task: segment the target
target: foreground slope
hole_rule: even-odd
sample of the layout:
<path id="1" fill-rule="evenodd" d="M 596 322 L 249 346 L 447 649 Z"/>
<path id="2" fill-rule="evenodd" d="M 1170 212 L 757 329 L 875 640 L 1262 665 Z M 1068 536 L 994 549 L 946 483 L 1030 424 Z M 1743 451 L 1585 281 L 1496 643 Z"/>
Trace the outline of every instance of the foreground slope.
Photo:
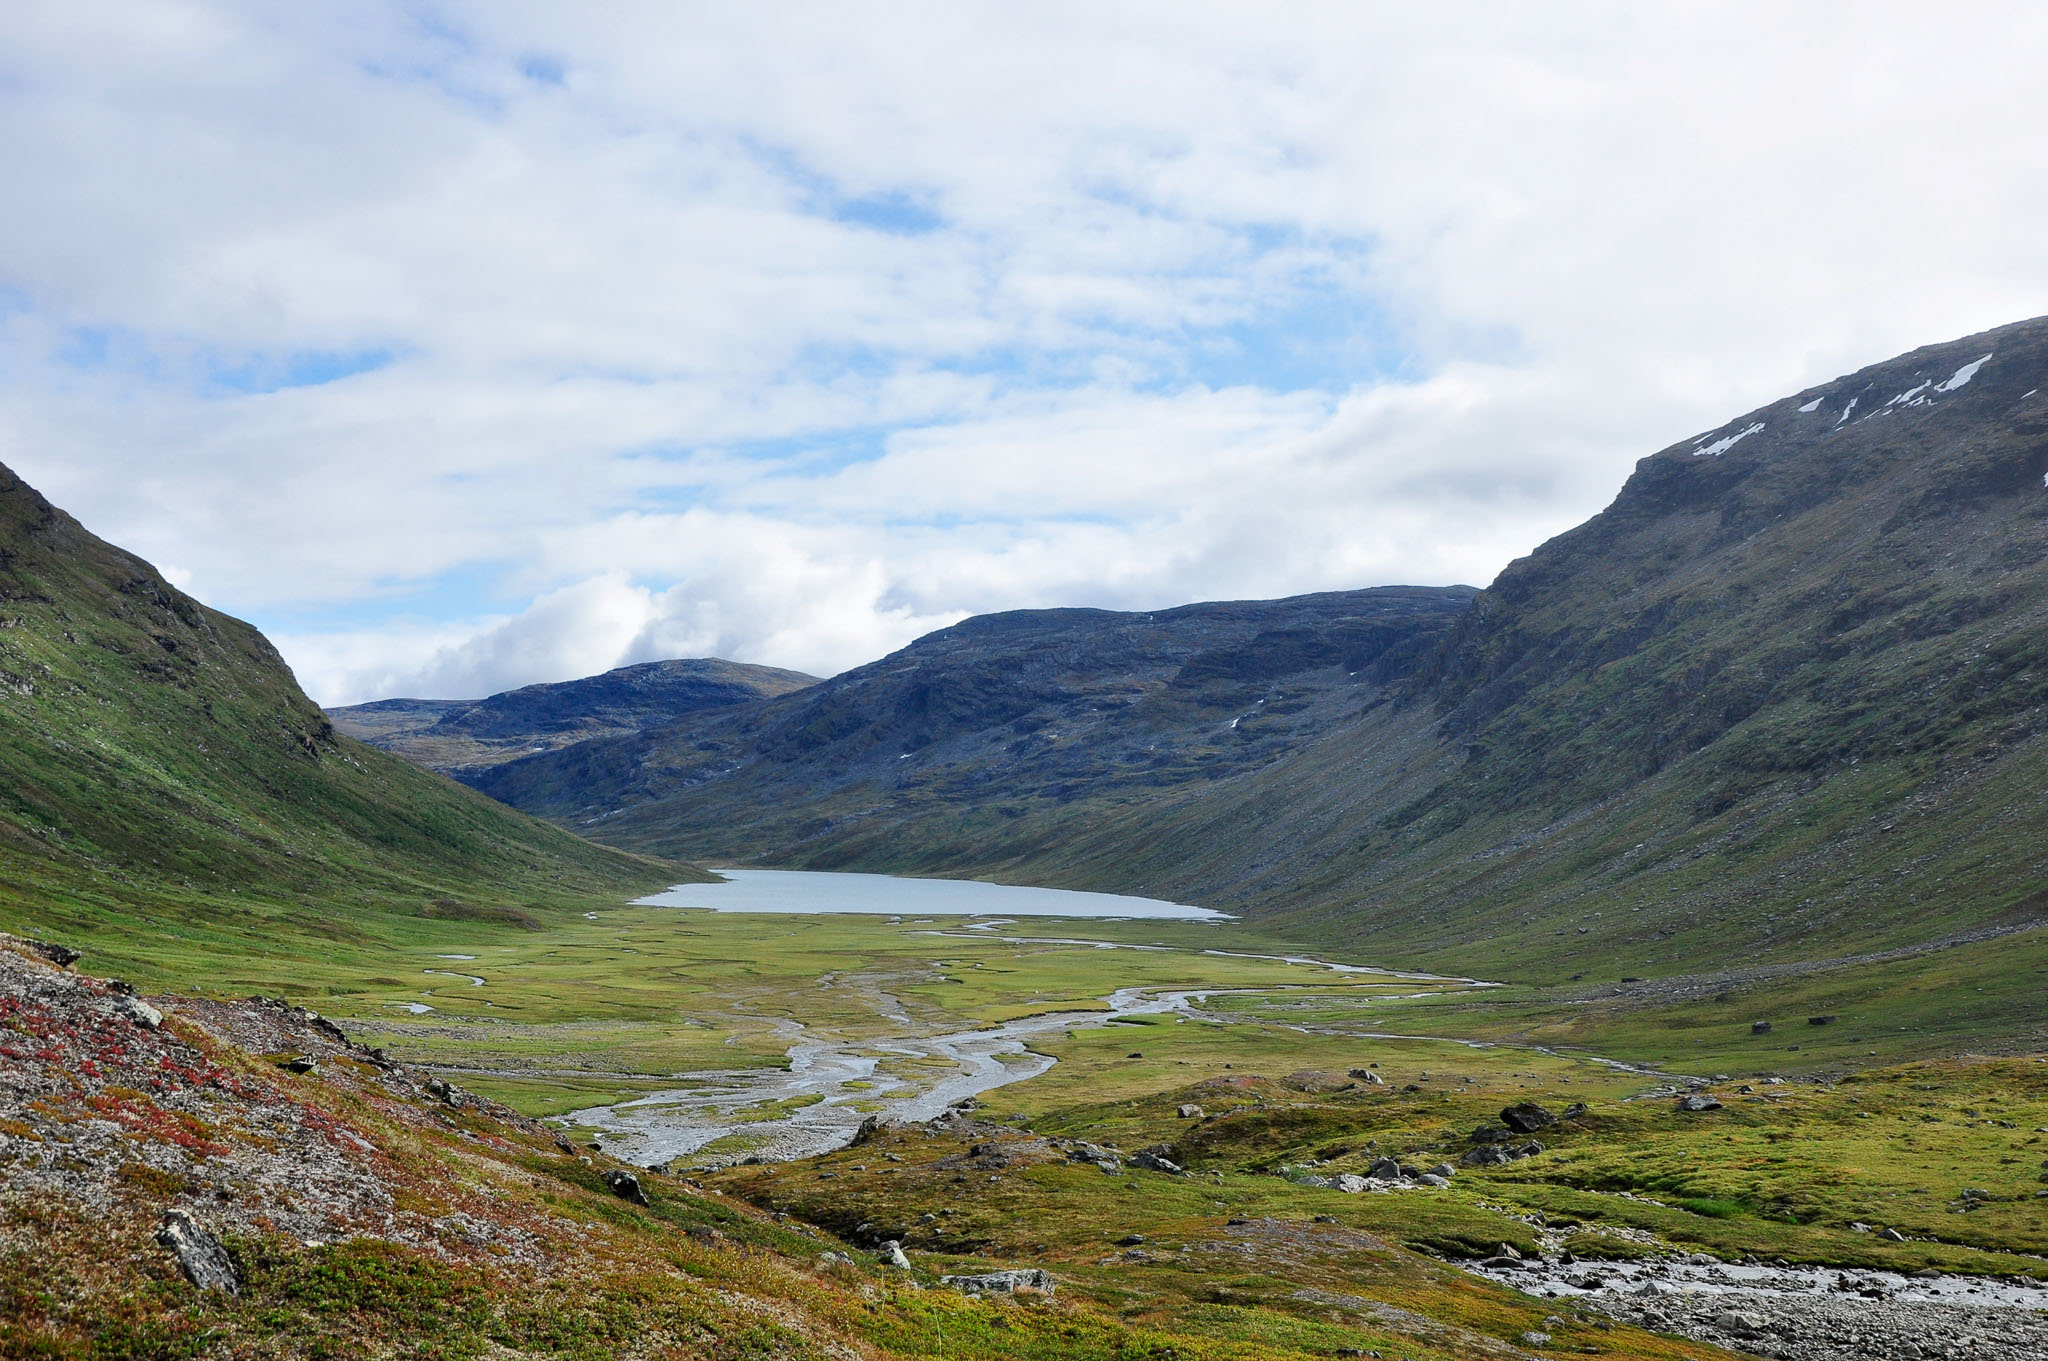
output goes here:
<path id="1" fill-rule="evenodd" d="M 410 919 L 454 916 L 510 923 L 593 894 L 611 900 L 691 872 L 597 848 L 335 732 L 261 633 L 182 594 L 145 562 L 96 537 L 0 466 L 0 922 L 54 933 L 144 976 L 162 976 L 181 949 L 253 958 L 303 936 L 330 948 L 369 939 Z"/>
<path id="2" fill-rule="evenodd" d="M 1555 1308 L 1367 1234 L 1309 1224 L 1294 1204 L 1280 1230 L 1311 1243 L 1252 1262 L 1223 1257 L 1212 1280 L 1157 1282 L 1138 1303 L 1112 1271 L 1031 1278 L 1050 1288 L 972 1299 L 943 1280 L 1032 1264 L 990 1255 L 990 1244 L 924 1249 L 901 1263 L 793 1220 L 675 1178 L 624 1166 L 427 1072 L 351 1042 L 328 1020 L 277 1000 L 134 999 L 119 986 L 52 967 L 18 939 L 0 939 L 0 1355 L 103 1360 L 174 1357 L 752 1358 L 976 1358 L 1233 1361 L 1381 1354 L 1439 1361 L 1528 1356 L 1505 1339 L 1529 1336 Z M 1637 1358 L 1707 1358 L 1720 1350 L 1608 1324 L 1572 1310 L 1571 1336 Z M 1185 1196 L 1179 1183 L 1128 1186 L 1091 1172 L 1060 1199 L 1129 1224 L 1137 1191 Z M 927 1146 L 983 1171 L 996 1129 L 948 1119 L 929 1128 Z M 1533 1243 L 1520 1223 L 1475 1214 L 1478 1233 Z M 1202 1204 L 1200 1230 L 1227 1239 L 1224 1211 Z M 1297 1290 L 1296 1264 L 1337 1295 Z M 1079 1264 L 1104 1250 L 1090 1241 L 1062 1254 Z M 1197 1227 L 1180 1205 L 1167 1204 L 1183 1233 Z"/>
<path id="3" fill-rule="evenodd" d="M 2048 322 L 2033 321 L 1915 352 L 1778 401 L 1644 459 L 1609 509 L 1512 565 L 1465 609 L 1420 657 L 1352 679 L 1350 659 L 1294 695 L 1295 676 L 1240 687 L 1217 709 L 1188 779 L 1147 779 L 1147 747 L 1146 708 L 1183 691 L 1169 678 L 1152 699 L 1118 660 L 1090 682 L 1122 710 L 1046 723 L 1005 662 L 977 669 L 959 644 L 1014 617 L 972 620 L 827 686 L 759 710 L 760 719 L 501 766 L 488 790 L 621 844 L 794 865 L 990 872 L 1047 883 L 1140 891 L 1254 913 L 1386 949 L 1390 960 L 1565 981 L 1904 950 L 2037 924 L 2048 903 Z M 1241 673 L 1290 666 L 1288 645 L 1255 629 L 1235 643 Z M 1298 700 L 1309 701 L 1265 760 L 1228 759 Z M 1090 779 L 1062 779 L 1040 750 L 1063 740 Z M 944 740 L 918 746 L 926 711 L 945 715 Z"/>
<path id="4" fill-rule="evenodd" d="M 342 732 L 462 780 L 492 765 L 598 737 L 626 735 L 668 723 L 692 712 L 773 698 L 816 683 L 816 678 L 798 672 L 713 659 L 679 659 L 630 665 L 580 680 L 527 686 L 474 701 L 395 699 L 329 709 L 328 716 Z"/>

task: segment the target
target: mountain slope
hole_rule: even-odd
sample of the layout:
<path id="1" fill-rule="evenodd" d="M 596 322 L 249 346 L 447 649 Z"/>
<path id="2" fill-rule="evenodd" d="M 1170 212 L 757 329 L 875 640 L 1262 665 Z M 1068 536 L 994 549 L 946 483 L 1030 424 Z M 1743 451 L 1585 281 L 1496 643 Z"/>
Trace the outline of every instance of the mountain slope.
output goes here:
<path id="1" fill-rule="evenodd" d="M 612 901 L 689 871 L 597 848 L 335 732 L 261 633 L 178 592 L 144 561 L 100 540 L 0 466 L 0 823 L 0 922 L 58 932 L 148 976 L 178 937 L 257 953 L 299 930 L 333 941 L 387 929 L 391 918 L 455 914 L 502 921 L 594 894 Z"/>
<path id="2" fill-rule="evenodd" d="M 2048 906 L 2048 452 L 2048 324 L 2034 321 L 1908 355 L 1776 403 L 1643 460 L 1610 509 L 1505 570 L 1411 684 L 1412 705 L 1387 704 L 1272 770 L 1195 803 L 1105 823 L 1089 844 L 1073 846 L 1064 874 L 1090 881 L 1127 873 L 1149 887 L 1373 937 L 1405 957 L 1499 969 L 1518 962 L 1539 977 L 1670 972 L 1920 945 L 2041 922 Z M 1293 853 L 1259 867 L 1244 849 L 1271 838 Z"/>
<path id="3" fill-rule="evenodd" d="M 476 701 L 394 699 L 327 710 L 328 716 L 341 731 L 442 773 L 465 779 L 478 770 L 540 751 L 551 751 L 596 737 L 624 735 L 667 723 L 691 712 L 775 697 L 816 683 L 816 678 L 796 672 L 713 659 L 679 659 L 638 664 L 569 682 L 531 685 Z"/>
<path id="4" fill-rule="evenodd" d="M 506 799 L 576 823 L 615 843 L 785 864 L 991 873 L 1055 884 L 1157 893 L 1373 941 L 1394 960 L 1560 979 L 1721 968 L 1751 960 L 1899 950 L 2029 925 L 2048 915 L 2048 367 L 2048 322 L 2034 321 L 1912 353 L 1774 403 L 1643 460 L 1608 510 L 1507 568 L 1431 650 L 1335 703 L 1314 702 L 1270 760 L 1212 764 L 1217 777 L 1146 785 L 1132 778 L 1064 786 L 990 763 L 980 785 L 958 773 L 890 790 L 877 770 L 887 744 L 851 751 L 842 734 L 896 730 L 902 698 L 878 685 L 891 668 L 917 667 L 931 706 L 1012 683 L 922 643 L 813 696 L 810 721 L 770 705 L 745 729 L 681 727 L 654 741 L 502 766 L 485 786 Z M 995 751 L 1004 708 L 988 699 L 978 742 Z M 799 795 L 819 814 L 809 820 L 771 803 Z"/>
<path id="5" fill-rule="evenodd" d="M 1048 847 L 1062 838 L 1067 818 L 1223 781 L 1272 763 L 1377 696 L 1439 642 L 1472 595 L 1470 588 L 1390 588 L 1271 601 L 1204 604 L 1141 615 L 1075 608 L 982 616 L 925 637 L 890 657 L 769 703 L 691 716 L 665 728 L 501 765 L 475 778 L 484 791 L 625 845 L 677 855 L 686 845 L 729 856 L 771 847 L 814 867 L 857 862 L 940 868 L 967 861 L 985 866 L 994 839 Z"/>

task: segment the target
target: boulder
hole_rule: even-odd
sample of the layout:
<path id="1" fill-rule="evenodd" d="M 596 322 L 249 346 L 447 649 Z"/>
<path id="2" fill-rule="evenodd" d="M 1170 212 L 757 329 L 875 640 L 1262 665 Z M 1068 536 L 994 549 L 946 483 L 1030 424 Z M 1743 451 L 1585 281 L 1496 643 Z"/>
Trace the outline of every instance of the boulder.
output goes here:
<path id="1" fill-rule="evenodd" d="M 1367 1175 L 1378 1180 L 1399 1180 L 1402 1174 L 1400 1166 L 1394 1158 L 1383 1156 L 1375 1161 L 1368 1169 Z"/>
<path id="2" fill-rule="evenodd" d="M 1441 1162 L 1428 1169 L 1424 1175 L 1441 1177 L 1447 1180 L 1455 1175 L 1455 1169 L 1447 1162 Z"/>
<path id="3" fill-rule="evenodd" d="M 1752 1023 L 1751 1034 L 1768 1034 L 1772 1029 L 1772 1022 L 1765 1020 L 1759 1020 Z"/>
<path id="4" fill-rule="evenodd" d="M 1521 1102 L 1509 1106 L 1501 1112 L 1500 1118 L 1509 1129 L 1522 1134 L 1532 1134 L 1557 1122 L 1557 1117 L 1542 1106 L 1532 1102 Z"/>
<path id="5" fill-rule="evenodd" d="M 1807 1023 L 1811 1026 L 1822 1026 L 1832 1024 L 1839 1018 L 1834 1013 L 1807 1017 Z"/>
<path id="6" fill-rule="evenodd" d="M 278 1061 L 278 1066 L 289 1072 L 300 1075 L 307 1075 L 317 1072 L 317 1063 L 308 1056 L 298 1055 L 290 1058 Z"/>
<path id="7" fill-rule="evenodd" d="M 858 1147 L 868 1142 L 877 1136 L 883 1126 L 881 1118 L 876 1115 L 869 1115 L 860 1124 L 850 1139 L 847 1147 Z"/>
<path id="8" fill-rule="evenodd" d="M 1588 1107 L 1584 1102 L 1574 1102 L 1566 1107 L 1561 1114 L 1561 1120 L 1576 1120 L 1587 1113 Z"/>
<path id="9" fill-rule="evenodd" d="M 648 1206 L 649 1202 L 636 1174 L 622 1169 L 614 1169 L 603 1173 L 603 1180 L 608 1189 L 617 1197 L 637 1205 Z"/>
<path id="10" fill-rule="evenodd" d="M 1340 1175 L 1331 1182 L 1333 1188 L 1348 1194 L 1355 1194 L 1367 1191 L 1369 1184 L 1367 1177 L 1349 1173 Z"/>
<path id="11" fill-rule="evenodd" d="M 1133 1166 L 1170 1175 L 1182 1175 L 1185 1169 L 1162 1154 L 1148 1149 L 1133 1154 L 1129 1161 Z"/>
<path id="12" fill-rule="evenodd" d="M 1056 1281 L 1050 1273 L 1038 1268 L 1019 1268 L 973 1275 L 949 1275 L 941 1277 L 941 1284 L 967 1295 L 1012 1294 L 1022 1291 L 1031 1291 L 1050 1296 L 1056 1293 Z"/>
<path id="13" fill-rule="evenodd" d="M 32 938 L 24 938 L 23 943 L 27 945 L 31 951 L 45 960 L 62 968 L 68 968 L 82 957 L 79 951 L 63 945 Z"/>
<path id="14" fill-rule="evenodd" d="M 1492 1145 L 1482 1145 L 1472 1149 L 1464 1155 L 1461 1161 L 1466 1167 L 1478 1167 L 1502 1165 L 1512 1161 L 1512 1156 L 1502 1148 Z"/>
<path id="15" fill-rule="evenodd" d="M 1761 1316 L 1748 1312 L 1733 1310 L 1724 1310 L 1715 1316 L 1714 1325 L 1716 1329 L 1741 1338 L 1751 1339 L 1763 1336 L 1765 1329 L 1765 1321 Z"/>
<path id="16" fill-rule="evenodd" d="M 1375 1072 L 1367 1068 L 1353 1068 L 1348 1071 L 1349 1077 L 1367 1085 L 1384 1085 L 1383 1079 Z"/>
<path id="17" fill-rule="evenodd" d="M 220 1241 L 183 1210 L 173 1209 L 165 1212 L 155 1235 L 156 1241 L 174 1254 L 184 1275 L 200 1290 L 219 1290 L 232 1295 L 239 1295 L 240 1283 L 234 1265 Z"/>
<path id="18" fill-rule="evenodd" d="M 156 1030 L 162 1025 L 163 1014 L 135 996 L 123 995 L 115 998 L 113 1005 L 115 1011 L 143 1029 Z"/>
<path id="19" fill-rule="evenodd" d="M 1420 1184 L 1436 1188 L 1448 1188 L 1452 1182 L 1446 1177 L 1430 1173 L 1424 1173 L 1416 1179 Z"/>
<path id="20" fill-rule="evenodd" d="M 1677 1103 L 1677 1110 L 1688 1112 L 1702 1112 L 1722 1109 L 1722 1103 L 1712 1096 L 1701 1094 L 1690 1094 L 1681 1098 Z"/>
<path id="21" fill-rule="evenodd" d="M 1204 1108 L 1194 1104 L 1183 1104 L 1178 1106 L 1176 1112 L 1177 1118 L 1186 1119 L 1202 1119 L 1205 1115 Z"/>
<path id="22" fill-rule="evenodd" d="M 899 1240 L 889 1239 L 881 1243 L 878 1249 L 878 1256 L 883 1265 L 906 1271 L 911 1270 L 911 1265 L 902 1248 Z"/>

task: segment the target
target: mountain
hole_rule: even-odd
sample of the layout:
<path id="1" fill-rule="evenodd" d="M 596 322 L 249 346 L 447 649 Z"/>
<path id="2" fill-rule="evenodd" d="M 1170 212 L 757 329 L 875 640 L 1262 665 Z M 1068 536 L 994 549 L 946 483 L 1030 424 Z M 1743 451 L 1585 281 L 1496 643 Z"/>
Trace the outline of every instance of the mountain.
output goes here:
<path id="1" fill-rule="evenodd" d="M 531 685 L 476 701 L 393 699 L 327 710 L 328 716 L 342 732 L 462 780 L 490 766 L 540 751 L 552 751 L 596 737 L 627 735 L 699 710 L 747 703 L 784 694 L 815 684 L 816 678 L 797 672 L 714 659 L 683 659 L 636 664 L 570 682 Z"/>
<path id="2" fill-rule="evenodd" d="M 594 846 L 336 732 L 260 632 L 179 592 L 145 561 L 99 539 L 0 466 L 0 821 L 0 920 L 7 928 L 54 933 L 146 978 L 165 970 L 177 949 L 253 954 L 314 940 L 323 951 L 376 939 L 407 918 L 461 916 L 507 925 L 591 899 L 618 901 L 655 884 L 700 873 Z"/>
<path id="3" fill-rule="evenodd" d="M 1370 938 L 1392 960 L 1559 980 L 1899 951 L 2030 927 L 2048 915 L 2048 319 L 1922 349 L 1791 396 L 1644 458 L 1608 509 L 1513 564 L 1484 592 L 1371 592 L 1130 616 L 1067 611 L 971 620 L 826 685 L 756 707 L 497 767 L 480 784 L 491 793 L 625 847 L 791 866 L 941 871 L 1172 896 L 1348 939 Z M 1139 645 L 1156 621 L 1206 619 L 1210 610 L 1237 622 L 1212 644 Z M 1346 642 L 1376 599 L 1400 638 L 1380 652 Z"/>
<path id="4" fill-rule="evenodd" d="M 500 765 L 475 777 L 485 792 L 625 846 L 703 847 L 724 855 L 768 852 L 816 867 L 876 862 L 940 869 L 963 863 L 986 865 L 989 839 L 1049 836 L 1063 811 L 1150 804 L 1169 792 L 1213 785 L 1270 765 L 1372 702 L 1444 638 L 1473 595 L 1470 588 L 1397 588 L 1201 605 L 1144 613 L 1078 609 L 1022 611 L 975 618 L 925 637 L 889 657 L 780 699 L 739 709 L 692 715 L 665 727 Z"/>

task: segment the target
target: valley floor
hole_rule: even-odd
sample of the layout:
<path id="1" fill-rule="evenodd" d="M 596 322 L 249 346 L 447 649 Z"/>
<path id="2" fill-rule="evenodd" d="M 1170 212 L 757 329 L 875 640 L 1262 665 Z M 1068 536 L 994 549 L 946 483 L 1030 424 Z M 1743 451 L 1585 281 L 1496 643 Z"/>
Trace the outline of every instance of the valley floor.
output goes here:
<path id="1" fill-rule="evenodd" d="M 1716 988 L 1569 998 L 1434 978 L 1329 970 L 1294 943 L 1231 927 L 1159 922 L 1021 922 L 964 930 L 960 921 L 747 916 L 607 907 L 536 930 L 451 921 L 389 953 L 298 951 L 262 961 L 270 989 L 336 1018 L 352 1048 L 298 1011 L 150 988 L 169 1021 L 138 1047 L 107 987 L 7 953 L 8 1053 L 0 1139 L 9 1286 L 0 1354 L 78 1355 L 1216 1356 L 1708 1356 L 1732 1349 L 1793 1359 L 2039 1356 L 2048 1254 L 2048 1063 L 2032 1054 L 1958 1055 L 1942 1020 L 1973 1004 L 1941 971 L 1967 972 L 1971 948 L 2037 948 L 2023 938 Z M 147 1236 L 157 1213 L 178 1206 L 215 1225 L 251 1283 L 243 1302 L 193 1296 Z M 905 1041 L 986 1032 L 1025 1022 L 1029 1047 L 991 1058 L 1034 1072 L 960 1105 L 926 1100 L 960 1055 Z M 970 1301 L 938 1278 L 1012 1269 L 1048 1270 L 1057 1292 Z M 852 1146 L 792 1161 L 758 1160 L 830 1103 L 834 1144 L 869 1116 L 877 1126 Z M 727 1127 L 673 1155 L 614 1112 L 636 1100 L 642 1113 Z M 799 1091 L 786 1071 L 793 1042 L 872 1061 Z M 493 1293 L 518 1276 L 578 1323 L 558 1336 Z M 295 1159 L 318 1156 L 348 1196 L 294 1192 Z M 467 1303 L 429 1328 L 408 1298 L 424 1282 Z M 109 1261 L 77 1259 L 101 1214 L 129 1246 Z M 610 1196 L 600 1174 L 638 1164 L 649 1208 Z M 590 1302 L 614 1295 L 661 1321 L 640 1331 Z M 747 1343 L 729 1304 L 778 1326 Z M 718 1281 L 719 1310 L 693 1300 L 691 1281 Z M 275 1065 L 303 1054 L 316 1071 L 295 1077 Z M 1893 996 L 1906 1028 L 1874 1021 Z"/>

